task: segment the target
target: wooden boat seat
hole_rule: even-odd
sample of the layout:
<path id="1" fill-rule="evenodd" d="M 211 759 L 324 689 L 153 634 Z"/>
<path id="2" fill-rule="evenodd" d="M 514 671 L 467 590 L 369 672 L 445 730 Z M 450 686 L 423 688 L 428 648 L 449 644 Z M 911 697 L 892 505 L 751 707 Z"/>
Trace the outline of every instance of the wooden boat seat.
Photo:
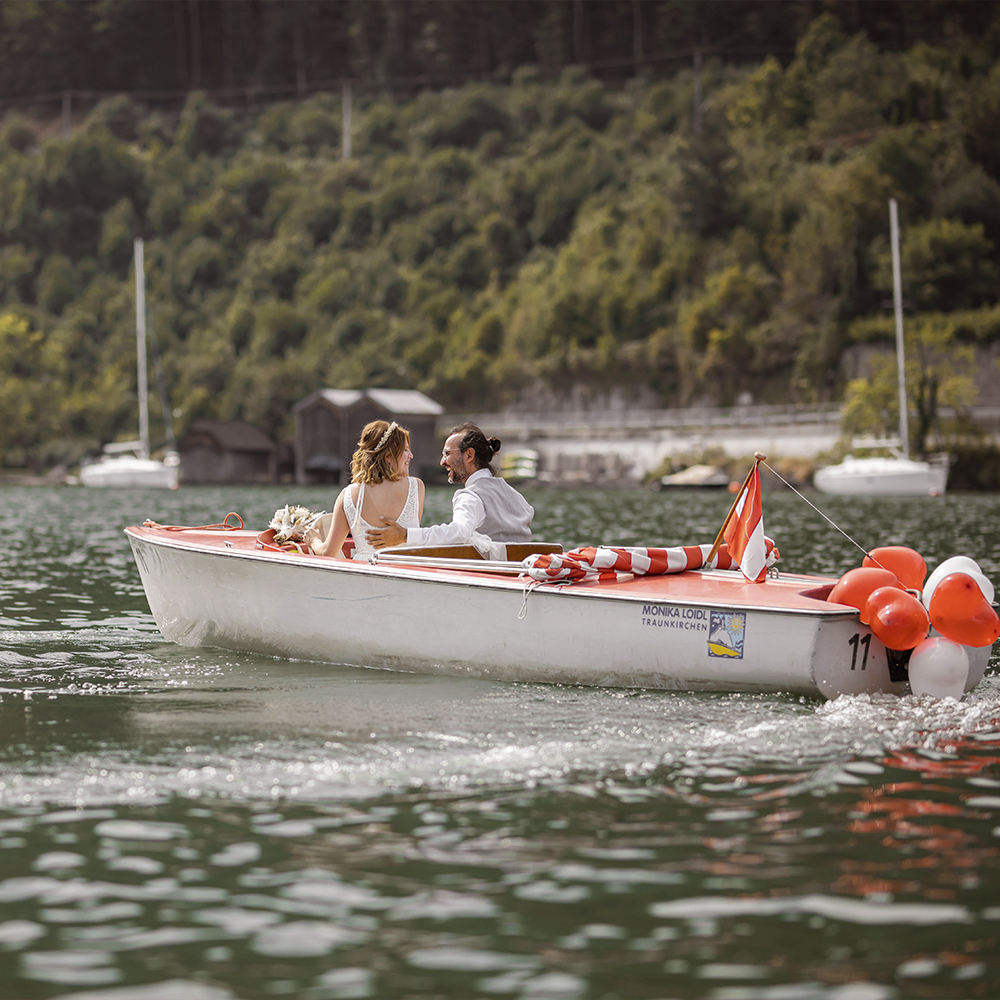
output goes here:
<path id="1" fill-rule="evenodd" d="M 387 553 L 428 558 L 444 558 L 482 560 L 483 557 L 473 545 L 441 545 L 439 546 L 401 546 L 381 551 Z M 557 543 L 533 542 L 524 543 L 506 543 L 506 561 L 519 562 L 529 555 L 559 553 L 563 551 L 562 546 Z"/>
<path id="2" fill-rule="evenodd" d="M 561 545 L 556 543 L 530 542 L 526 543 L 506 543 L 508 561 L 520 561 L 530 555 L 537 554 L 555 554 L 562 553 L 563 549 Z"/>

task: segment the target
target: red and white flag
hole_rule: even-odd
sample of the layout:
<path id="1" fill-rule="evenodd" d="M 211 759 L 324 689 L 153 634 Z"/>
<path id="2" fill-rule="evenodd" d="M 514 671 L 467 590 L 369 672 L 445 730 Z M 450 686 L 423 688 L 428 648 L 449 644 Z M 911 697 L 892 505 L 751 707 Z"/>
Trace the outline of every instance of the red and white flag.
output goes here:
<path id="1" fill-rule="evenodd" d="M 748 582 L 761 582 L 765 579 L 767 567 L 766 563 L 767 557 L 762 511 L 759 470 L 756 464 L 736 504 L 733 516 L 723 532 L 733 563 L 737 563 Z"/>

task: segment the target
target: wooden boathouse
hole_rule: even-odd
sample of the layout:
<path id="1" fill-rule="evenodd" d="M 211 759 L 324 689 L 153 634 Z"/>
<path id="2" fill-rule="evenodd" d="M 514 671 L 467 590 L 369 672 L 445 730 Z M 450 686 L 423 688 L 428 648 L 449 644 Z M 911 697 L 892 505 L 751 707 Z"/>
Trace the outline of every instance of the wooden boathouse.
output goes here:
<path id="1" fill-rule="evenodd" d="M 373 388 L 361 390 L 320 389 L 293 406 L 296 422 L 294 441 L 296 484 L 347 484 L 350 480 L 350 462 L 363 426 L 374 420 L 396 421 L 410 431 L 414 474 L 422 476 L 436 472 L 440 447 L 436 424 L 444 409 L 440 404 L 417 390 Z"/>
<path id="2" fill-rule="evenodd" d="M 278 482 L 278 445 L 267 435 L 248 421 L 200 419 L 194 421 L 178 442 L 177 449 L 180 456 L 180 480 L 184 485 L 220 483 L 270 484 Z"/>

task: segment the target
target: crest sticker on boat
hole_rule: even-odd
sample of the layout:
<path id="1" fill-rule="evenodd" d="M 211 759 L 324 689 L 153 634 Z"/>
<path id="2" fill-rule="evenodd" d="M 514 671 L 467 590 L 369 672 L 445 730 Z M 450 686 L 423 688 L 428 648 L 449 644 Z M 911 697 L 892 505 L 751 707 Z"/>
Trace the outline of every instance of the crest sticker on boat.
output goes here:
<path id="1" fill-rule="evenodd" d="M 722 612 L 712 611 L 710 616 L 708 646 L 708 656 L 713 657 L 720 657 L 734 659 L 742 659 L 746 624 L 746 612 Z"/>

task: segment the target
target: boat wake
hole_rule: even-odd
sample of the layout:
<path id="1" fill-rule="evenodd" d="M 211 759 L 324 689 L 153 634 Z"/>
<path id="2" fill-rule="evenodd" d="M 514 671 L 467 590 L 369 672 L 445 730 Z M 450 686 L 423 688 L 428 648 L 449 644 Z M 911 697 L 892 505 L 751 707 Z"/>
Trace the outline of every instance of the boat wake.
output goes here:
<path id="1" fill-rule="evenodd" d="M 831 726 L 840 726 L 850 731 L 871 730 L 888 749 L 906 745 L 933 751 L 952 740 L 964 738 L 1000 741 L 1000 677 L 985 678 L 981 685 L 961 699 L 881 695 L 845 696 L 819 706 L 816 716 Z"/>
<path id="2" fill-rule="evenodd" d="M 261 659 L 254 665 L 220 665 L 208 676 L 198 669 L 175 670 L 172 678 L 121 674 L 103 689 L 55 669 L 28 690 L 7 686 L 0 694 L 0 721 L 9 735 L 45 725 L 53 747 L 0 780 L 0 805 L 147 805 L 178 797 L 256 802 L 295 801 L 306 803 L 357 801 L 412 792 L 476 795 L 522 788 L 593 789 L 608 781 L 637 794 L 678 794 L 738 777 L 773 774 L 775 789 L 832 788 L 866 781 L 866 769 L 881 769 L 905 758 L 933 769 L 950 760 L 985 753 L 1000 740 L 1000 678 L 990 676 L 961 701 L 881 695 L 844 696 L 828 703 L 792 696 L 691 694 L 466 681 L 343 668 L 280 665 Z M 92 714 L 89 730 L 103 734 L 99 747 L 78 739 L 61 720 Z"/>

